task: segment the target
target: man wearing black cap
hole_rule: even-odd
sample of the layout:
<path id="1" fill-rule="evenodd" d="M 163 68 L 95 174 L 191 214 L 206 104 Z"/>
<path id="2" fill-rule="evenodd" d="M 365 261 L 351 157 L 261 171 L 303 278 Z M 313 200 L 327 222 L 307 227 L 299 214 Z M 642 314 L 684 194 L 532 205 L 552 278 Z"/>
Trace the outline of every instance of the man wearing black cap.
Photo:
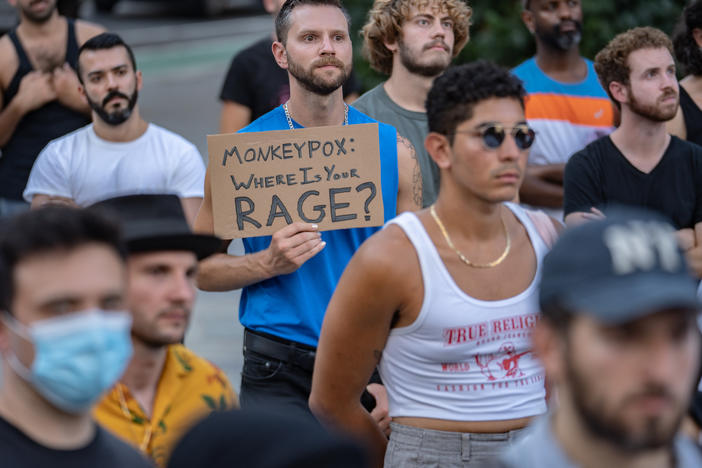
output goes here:
<path id="1" fill-rule="evenodd" d="M 95 418 L 103 425 L 147 454 L 160 466 L 165 465 L 175 444 L 191 424 L 213 410 L 224 410 L 237 405 L 236 397 L 225 375 L 211 363 L 195 355 L 181 344 L 186 331 L 195 296 L 195 277 L 198 261 L 218 250 L 221 241 L 214 236 L 194 234 L 190 231 L 179 198 L 174 195 L 130 195 L 106 200 L 93 206 L 111 214 L 121 221 L 128 250 L 127 269 L 128 276 L 127 305 L 133 316 L 132 335 L 134 355 L 122 377 L 95 409 Z"/>
<path id="2" fill-rule="evenodd" d="M 521 440 L 504 455 L 505 465 L 511 467 L 666 467 L 702 467 L 702 457 L 690 441 L 675 436 L 689 403 L 700 365 L 700 333 L 695 322 L 699 306 L 696 296 L 696 283 L 690 275 L 685 258 L 678 246 L 673 227 L 658 215 L 643 210 L 631 211 L 610 214 L 607 219 L 579 226 L 565 233 L 545 258 L 540 289 L 542 317 L 533 333 L 533 345 L 557 391 L 557 405 L 550 415 L 537 420 Z"/>

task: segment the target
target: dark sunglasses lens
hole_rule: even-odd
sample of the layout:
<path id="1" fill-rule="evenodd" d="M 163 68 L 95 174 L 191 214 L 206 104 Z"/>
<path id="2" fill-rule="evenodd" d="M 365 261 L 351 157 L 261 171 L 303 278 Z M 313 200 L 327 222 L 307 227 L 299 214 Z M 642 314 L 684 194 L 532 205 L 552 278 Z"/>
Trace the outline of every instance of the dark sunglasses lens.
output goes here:
<path id="1" fill-rule="evenodd" d="M 486 127 L 483 132 L 483 138 L 485 145 L 489 148 L 498 148 L 502 143 L 504 141 L 505 135 L 504 129 L 493 127 Z"/>
<path id="2" fill-rule="evenodd" d="M 518 129 L 515 135 L 515 141 L 518 148 L 522 150 L 526 149 L 532 146 L 535 138 L 535 132 L 531 129 Z"/>

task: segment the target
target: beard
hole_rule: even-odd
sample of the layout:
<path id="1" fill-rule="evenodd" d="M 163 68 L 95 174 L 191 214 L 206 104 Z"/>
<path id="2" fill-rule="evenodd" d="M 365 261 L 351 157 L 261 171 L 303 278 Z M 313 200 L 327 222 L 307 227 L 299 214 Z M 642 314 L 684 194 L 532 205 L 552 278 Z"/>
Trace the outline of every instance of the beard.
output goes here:
<path id="1" fill-rule="evenodd" d="M 549 29 L 536 27 L 535 35 L 541 39 L 545 43 L 558 50 L 567 51 L 580 43 L 582 36 L 582 25 L 581 21 L 567 20 L 575 25 L 575 30 L 562 32 L 561 27 L 563 23 L 556 25 Z"/>
<path id="2" fill-rule="evenodd" d="M 340 60 L 333 56 L 327 56 L 319 59 L 312 63 L 310 69 L 305 69 L 304 66 L 298 63 L 291 58 L 290 54 L 288 54 L 288 71 L 305 89 L 315 94 L 326 96 L 340 88 L 349 77 L 351 72 L 351 66 L 347 66 Z M 315 69 L 327 65 L 332 65 L 338 67 L 341 72 L 334 78 L 326 78 L 319 76 L 314 73 Z"/>
<path id="3" fill-rule="evenodd" d="M 425 77 L 435 77 L 439 75 L 450 65 L 451 57 L 451 50 L 446 43 L 441 40 L 435 41 L 424 46 L 423 50 L 429 49 L 437 45 L 444 45 L 448 51 L 447 59 L 437 58 L 429 63 L 421 63 L 417 57 L 409 47 L 400 39 L 398 39 L 399 56 L 402 64 L 410 73 Z"/>
<path id="4" fill-rule="evenodd" d="M 32 23 L 37 24 L 42 24 L 49 20 L 52 16 L 57 8 L 57 0 L 44 0 L 51 4 L 49 8 L 43 13 L 36 13 L 31 10 L 31 6 L 42 0 L 32 0 L 27 7 L 20 6 L 20 8 L 25 19 Z"/>
<path id="5" fill-rule="evenodd" d="M 665 122 L 670 120 L 675 117 L 678 109 L 678 101 L 672 108 L 668 109 L 661 106 L 660 102 L 669 97 L 674 96 L 678 97 L 678 93 L 671 89 L 666 91 L 657 99 L 656 104 L 643 104 L 638 100 L 629 85 L 627 88 L 629 93 L 630 99 L 629 106 L 632 112 L 643 117 L 655 122 Z"/>
<path id="6" fill-rule="evenodd" d="M 182 327 L 173 325 L 165 325 L 159 321 L 158 316 L 155 321 L 148 323 L 137 321 L 133 324 L 131 333 L 133 337 L 145 346 L 152 349 L 157 349 L 166 346 L 183 342 L 189 324 L 189 320 L 191 316 L 191 309 L 183 309 L 176 307 L 174 311 L 185 313 L 187 317 Z M 165 310 L 161 313 L 168 313 L 170 310 Z M 137 316 L 138 312 L 136 312 L 135 317 Z"/>
<path id="7" fill-rule="evenodd" d="M 92 100 L 86 95 L 87 100 L 92 110 L 96 112 L 101 120 L 112 126 L 116 126 L 125 122 L 131 115 L 138 99 L 138 91 L 135 86 L 134 92 L 129 96 L 118 91 L 110 91 L 102 101 L 102 104 Z M 128 106 L 111 112 L 106 109 L 108 102 L 115 97 L 125 98 L 128 102 Z"/>
<path id="8" fill-rule="evenodd" d="M 685 406 L 677 405 L 677 411 L 671 416 L 651 416 L 634 424 L 625 422 L 623 414 L 626 406 L 640 398 L 653 397 L 667 398 L 675 404 L 675 399 L 664 385 L 652 384 L 625 398 L 616 406 L 607 401 L 602 392 L 598 392 L 593 384 L 596 379 L 586 376 L 578 370 L 574 364 L 572 351 L 568 348 L 566 352 L 566 370 L 575 410 L 588 431 L 598 438 L 629 452 L 634 453 L 658 449 L 671 446 L 675 437 L 685 412 Z"/>

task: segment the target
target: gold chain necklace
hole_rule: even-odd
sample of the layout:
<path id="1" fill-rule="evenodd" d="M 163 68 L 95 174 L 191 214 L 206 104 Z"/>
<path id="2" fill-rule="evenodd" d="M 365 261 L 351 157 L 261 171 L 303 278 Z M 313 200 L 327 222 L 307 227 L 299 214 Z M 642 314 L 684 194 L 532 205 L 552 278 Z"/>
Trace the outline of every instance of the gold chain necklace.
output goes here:
<path id="1" fill-rule="evenodd" d="M 509 253 L 511 246 L 511 240 L 504 218 L 501 216 L 502 223 L 506 239 L 506 245 L 502 254 L 494 261 L 484 264 L 479 264 L 472 262 L 464 256 L 465 255 L 455 247 L 448 234 L 447 231 L 438 216 L 435 209 L 435 205 L 431 205 L 430 212 L 433 218 L 436 222 L 450 248 L 452 248 L 459 258 L 468 266 L 476 268 L 492 268 L 502 263 Z"/>

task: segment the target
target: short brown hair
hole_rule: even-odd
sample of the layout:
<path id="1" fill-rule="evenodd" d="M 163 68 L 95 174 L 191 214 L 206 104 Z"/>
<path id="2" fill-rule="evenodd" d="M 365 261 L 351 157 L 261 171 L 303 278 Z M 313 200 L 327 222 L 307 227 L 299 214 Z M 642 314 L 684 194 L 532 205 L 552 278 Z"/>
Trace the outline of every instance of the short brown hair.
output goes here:
<path id="1" fill-rule="evenodd" d="M 468 41 L 470 21 L 472 10 L 463 0 L 375 0 L 373 6 L 369 12 L 367 22 L 361 32 L 364 40 L 363 47 L 363 53 L 373 69 L 387 75 L 391 75 L 393 62 L 393 53 L 385 46 L 384 42 L 393 42 L 399 38 L 401 28 L 404 22 L 408 18 L 411 6 L 421 9 L 437 3 L 440 11 L 446 11 L 453 21 L 454 42 L 453 57 L 457 56 Z"/>
<path id="2" fill-rule="evenodd" d="M 673 48 L 672 43 L 668 36 L 660 30 L 652 27 L 637 27 L 617 35 L 596 55 L 594 65 L 601 84 L 615 104 L 620 108 L 620 103 L 613 97 L 608 86 L 612 82 L 617 82 L 628 86 L 631 72 L 628 62 L 629 55 L 633 52 L 642 49 L 651 49 L 666 48 L 673 56 Z"/>
<path id="3" fill-rule="evenodd" d="M 308 5 L 315 6 L 331 6 L 340 9 L 346 19 L 348 28 L 350 28 L 350 16 L 339 0 L 286 0 L 280 9 L 275 19 L 275 29 L 277 40 L 286 46 L 288 33 L 292 25 L 292 13 L 295 8 Z"/>

